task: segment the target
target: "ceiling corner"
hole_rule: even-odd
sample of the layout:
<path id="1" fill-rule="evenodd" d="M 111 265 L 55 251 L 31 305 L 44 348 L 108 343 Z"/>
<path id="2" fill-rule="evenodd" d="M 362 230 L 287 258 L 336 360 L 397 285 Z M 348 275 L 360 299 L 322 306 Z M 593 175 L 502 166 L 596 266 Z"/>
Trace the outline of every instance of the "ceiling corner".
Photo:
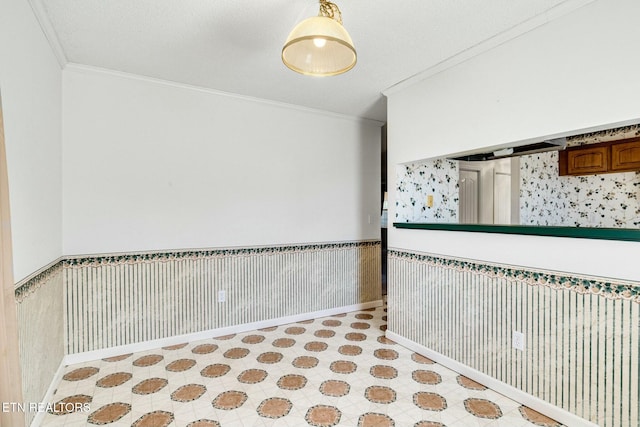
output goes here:
<path id="1" fill-rule="evenodd" d="M 28 0 L 29 3 L 42 30 L 44 35 L 47 40 L 56 59 L 62 69 L 64 69 L 68 63 L 68 60 L 60 42 L 57 34 L 47 14 L 44 9 L 44 5 L 42 4 L 42 0 Z"/>

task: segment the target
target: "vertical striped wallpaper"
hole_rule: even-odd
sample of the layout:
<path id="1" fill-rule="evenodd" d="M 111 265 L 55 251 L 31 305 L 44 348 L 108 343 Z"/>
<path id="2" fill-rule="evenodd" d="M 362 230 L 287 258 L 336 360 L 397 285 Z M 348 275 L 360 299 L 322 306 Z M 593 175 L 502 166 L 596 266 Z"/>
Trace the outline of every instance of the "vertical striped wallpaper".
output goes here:
<path id="1" fill-rule="evenodd" d="M 29 280 L 16 291 L 20 359 L 24 402 L 41 402 L 62 361 L 65 354 L 64 343 L 64 327 L 63 278 L 62 265 L 59 261 Z M 30 425 L 36 414 L 35 412 L 25 411 L 26 425 Z"/>
<path id="2" fill-rule="evenodd" d="M 640 283 L 612 281 L 482 263 L 396 250 L 389 252 L 388 280 L 389 330 L 603 427 L 638 426 L 640 422 L 639 413 L 640 377 Z M 526 349 L 523 353 L 512 348 L 512 331 L 525 333 Z"/>
<path id="3" fill-rule="evenodd" d="M 66 353 L 72 354 L 191 333 L 317 311 L 381 299 L 380 241 L 374 242 L 335 243 L 312 245 L 287 246 L 128 255 L 69 259 L 64 261 L 66 329 Z M 218 302 L 218 291 L 226 291 L 226 302 Z"/>

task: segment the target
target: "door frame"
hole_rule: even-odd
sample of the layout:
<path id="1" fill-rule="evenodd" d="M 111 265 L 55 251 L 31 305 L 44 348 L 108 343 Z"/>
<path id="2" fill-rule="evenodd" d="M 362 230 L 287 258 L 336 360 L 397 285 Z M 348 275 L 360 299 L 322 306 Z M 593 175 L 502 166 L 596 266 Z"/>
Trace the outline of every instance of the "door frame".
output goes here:
<path id="1" fill-rule="evenodd" d="M 477 183 L 476 183 L 475 206 L 475 221 L 470 224 L 476 224 L 480 223 L 481 214 L 482 192 L 482 187 L 481 189 L 482 181 L 481 170 L 476 168 L 470 167 L 460 167 L 458 172 L 459 176 L 458 190 L 461 192 L 462 184 L 464 179 L 466 179 L 462 177 L 463 172 L 475 173 Z M 462 221 L 463 206 L 466 206 L 468 200 L 464 200 L 460 193 L 459 195 L 458 200 L 458 222 L 462 224 L 463 223 L 467 223 Z"/>
<path id="2" fill-rule="evenodd" d="M 8 180 L 4 132 L 4 127 L 2 107 L 2 98 L 0 92 L 0 320 L 5 327 L 0 327 L 0 401 L 4 404 L 23 403 L 18 341 L 17 309 L 15 295 L 13 270 L 10 213 Z M 25 414 L 10 406 L 0 408 L 0 425 L 7 426 L 25 426 Z"/>

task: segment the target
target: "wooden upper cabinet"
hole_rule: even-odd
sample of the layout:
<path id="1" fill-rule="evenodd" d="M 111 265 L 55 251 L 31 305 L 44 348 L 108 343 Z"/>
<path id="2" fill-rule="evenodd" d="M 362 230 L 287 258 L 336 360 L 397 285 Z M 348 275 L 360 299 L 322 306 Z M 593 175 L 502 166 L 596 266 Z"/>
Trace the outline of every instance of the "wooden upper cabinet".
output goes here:
<path id="1" fill-rule="evenodd" d="M 639 140 L 623 143 L 615 144 L 611 146 L 611 171 L 621 171 L 640 170 L 640 138 Z"/>
<path id="2" fill-rule="evenodd" d="M 640 170 L 640 137 L 630 139 L 571 147 L 559 152 L 559 175 L 587 175 Z"/>
<path id="3" fill-rule="evenodd" d="M 594 148 L 577 150 L 567 152 L 567 173 L 570 175 L 581 175 L 603 173 L 608 170 L 608 151 L 606 147 L 598 147 Z"/>

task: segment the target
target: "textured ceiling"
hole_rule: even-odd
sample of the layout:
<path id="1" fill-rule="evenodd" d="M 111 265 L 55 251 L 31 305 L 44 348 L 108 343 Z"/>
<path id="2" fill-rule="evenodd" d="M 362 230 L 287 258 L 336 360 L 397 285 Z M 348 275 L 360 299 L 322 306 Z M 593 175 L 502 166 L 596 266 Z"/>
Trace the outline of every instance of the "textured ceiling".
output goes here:
<path id="1" fill-rule="evenodd" d="M 282 45 L 292 27 L 302 19 L 318 14 L 316 0 L 32 0 L 40 3 L 36 9 L 42 11 L 40 19 L 50 25 L 49 36 L 57 39 L 66 61 L 228 92 L 381 121 L 386 120 L 386 105 L 381 91 L 474 47 L 495 36 L 510 31 L 535 18 L 554 17 L 554 11 L 577 1 L 570 0 L 335 0 L 342 12 L 345 27 L 353 38 L 358 54 L 358 62 L 355 68 L 344 75 L 322 78 L 302 76 L 287 69 L 280 60 Z"/>

